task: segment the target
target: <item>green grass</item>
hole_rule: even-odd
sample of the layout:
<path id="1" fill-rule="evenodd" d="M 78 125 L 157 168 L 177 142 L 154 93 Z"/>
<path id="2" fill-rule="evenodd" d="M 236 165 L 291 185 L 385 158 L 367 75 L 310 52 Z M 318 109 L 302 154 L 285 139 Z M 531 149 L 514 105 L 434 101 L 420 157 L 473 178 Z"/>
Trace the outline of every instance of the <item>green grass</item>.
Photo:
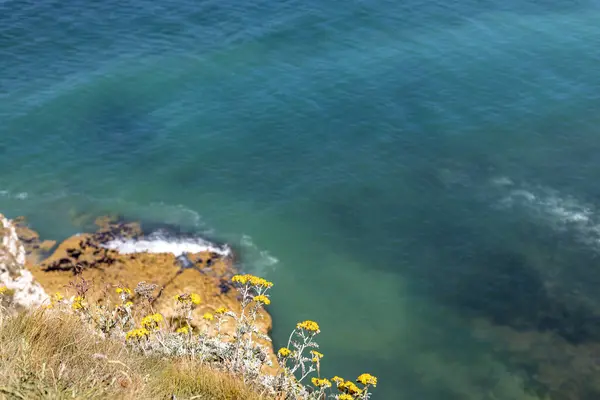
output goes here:
<path id="1" fill-rule="evenodd" d="M 74 315 L 39 310 L 18 313 L 11 316 L 5 316 L 0 323 L 0 399 L 171 399 L 176 395 L 176 399 L 221 400 L 261 400 L 265 399 L 237 378 L 201 365 L 197 361 L 184 358 L 168 358 L 148 357 L 126 347 L 121 343 L 94 336 L 86 326 Z"/>

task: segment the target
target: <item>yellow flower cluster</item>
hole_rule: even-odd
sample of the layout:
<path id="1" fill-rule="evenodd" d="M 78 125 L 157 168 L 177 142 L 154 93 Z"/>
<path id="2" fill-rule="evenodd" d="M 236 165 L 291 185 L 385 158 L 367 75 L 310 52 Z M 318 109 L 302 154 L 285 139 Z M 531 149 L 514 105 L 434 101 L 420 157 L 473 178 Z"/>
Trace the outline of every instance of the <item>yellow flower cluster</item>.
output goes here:
<path id="1" fill-rule="evenodd" d="M 341 392 L 352 395 L 358 395 L 362 393 L 362 390 L 358 388 L 358 386 L 354 383 L 350 381 L 344 381 L 346 382 L 337 385 L 338 388 Z"/>
<path id="2" fill-rule="evenodd" d="M 190 300 L 193 304 L 197 305 L 201 303 L 201 298 L 198 294 L 194 293 L 191 293 L 193 294 L 190 294 Z"/>
<path id="3" fill-rule="evenodd" d="M 76 296 L 73 301 L 72 305 L 71 306 L 73 310 L 79 310 L 84 308 L 85 306 L 85 299 L 81 296 Z"/>
<path id="4" fill-rule="evenodd" d="M 129 301 L 125 303 L 124 306 L 125 308 L 129 308 L 133 306 L 133 302 Z"/>
<path id="5" fill-rule="evenodd" d="M 214 319 L 214 315 L 208 312 L 206 312 L 205 314 L 204 312 L 203 318 L 204 320 L 211 321 Z"/>
<path id="6" fill-rule="evenodd" d="M 347 381 L 337 375 L 330 380 L 336 384 L 339 391 L 344 393 L 338 396 L 338 400 L 351 400 L 355 398 L 354 396 L 360 395 L 363 391 L 354 383 L 350 381 Z M 363 373 L 357 378 L 357 382 L 363 384 L 364 386 L 371 385 L 375 387 L 377 383 L 377 378 L 371 374 Z M 363 390 L 367 390 L 366 388 Z"/>
<path id="7" fill-rule="evenodd" d="M 278 351 L 278 355 L 283 358 L 285 358 L 291 355 L 292 351 L 288 348 L 283 347 L 285 348 L 280 348 Z"/>
<path id="8" fill-rule="evenodd" d="M 175 331 L 178 333 L 187 334 L 189 333 L 189 328 L 188 326 L 184 326 L 179 328 Z"/>
<path id="9" fill-rule="evenodd" d="M 345 382 L 345 379 L 342 378 L 338 376 L 334 376 L 331 380 L 337 384 L 335 385 L 340 385 Z"/>
<path id="10" fill-rule="evenodd" d="M 323 354 L 317 351 L 313 350 L 311 350 L 310 353 L 312 354 L 313 358 L 312 357 L 312 362 L 316 363 L 320 361 L 321 358 L 323 358 Z"/>
<path id="11" fill-rule="evenodd" d="M 220 307 L 215 310 L 215 314 L 221 315 L 226 313 L 229 310 L 225 307 Z"/>
<path id="12" fill-rule="evenodd" d="M 372 385 L 375 387 L 377 384 L 377 378 L 374 376 L 367 373 L 363 373 L 357 378 L 357 382 L 358 382 L 366 386 L 367 385 Z"/>
<path id="13" fill-rule="evenodd" d="M 311 332 L 315 332 L 318 333 L 319 331 L 319 326 L 316 322 L 308 320 L 307 320 L 297 324 L 297 329 L 303 329 Z"/>
<path id="14" fill-rule="evenodd" d="M 201 298 L 198 294 L 194 293 L 190 293 L 192 294 L 180 294 L 175 296 L 174 299 L 178 302 L 184 304 L 192 304 L 197 305 L 201 303 Z"/>
<path id="15" fill-rule="evenodd" d="M 132 290 L 128 288 L 124 287 L 117 287 L 115 291 L 116 291 L 117 294 L 124 294 L 130 296 L 132 295 Z"/>
<path id="16" fill-rule="evenodd" d="M 271 288 L 273 285 L 273 283 L 266 280 L 265 279 L 248 274 L 243 275 L 236 275 L 232 277 L 232 283 L 238 283 L 242 285 L 251 284 L 249 285 L 256 286 L 266 288 Z"/>
<path id="17" fill-rule="evenodd" d="M 162 321 L 163 321 L 163 317 L 161 314 L 158 313 L 154 314 L 148 315 L 142 319 L 141 324 L 144 328 L 152 330 L 158 327 L 158 323 Z"/>
<path id="18" fill-rule="evenodd" d="M 320 388 L 328 388 L 332 386 L 330 381 L 328 379 L 322 378 L 324 379 L 318 379 L 320 378 L 313 377 L 311 380 L 313 385 Z"/>
<path id="19" fill-rule="evenodd" d="M 9 289 L 5 286 L 0 286 L 0 295 L 7 293 L 8 293 Z"/>
<path id="20" fill-rule="evenodd" d="M 261 303 L 265 305 L 269 305 L 271 302 L 269 298 L 267 296 L 263 295 L 256 295 L 258 296 L 254 296 L 253 300 L 257 302 L 257 303 Z"/>
<path id="21" fill-rule="evenodd" d="M 48 309 L 52 309 L 56 304 L 64 299 L 64 297 L 60 292 L 56 292 L 50 299 L 50 303 L 43 306 L 43 308 Z M 75 307 L 79 307 L 79 304 L 78 306 Z"/>
<path id="22" fill-rule="evenodd" d="M 139 339 L 146 338 L 150 333 L 147 329 L 143 328 L 138 328 L 128 331 L 126 334 L 126 340 L 135 339 Z"/>

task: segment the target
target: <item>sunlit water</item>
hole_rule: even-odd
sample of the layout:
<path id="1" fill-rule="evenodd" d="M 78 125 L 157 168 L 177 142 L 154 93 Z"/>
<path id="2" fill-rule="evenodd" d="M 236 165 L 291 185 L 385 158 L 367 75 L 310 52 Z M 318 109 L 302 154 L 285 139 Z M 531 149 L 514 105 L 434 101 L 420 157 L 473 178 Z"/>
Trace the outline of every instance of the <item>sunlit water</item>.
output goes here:
<path id="1" fill-rule="evenodd" d="M 564 398 L 540 378 L 544 366 L 526 352 L 511 358 L 503 328 L 550 336 L 562 343 L 593 345 L 600 340 L 598 299 L 600 239 L 600 113 L 600 3 L 594 0 L 514 1 L 257 1 L 0 1 L 0 211 L 12 216 L 24 214 L 44 236 L 59 239 L 90 227 L 80 214 L 119 213 L 131 219 L 171 225 L 211 240 L 229 243 L 242 257 L 245 269 L 273 280 L 274 345 L 281 346 L 296 321 L 309 318 L 320 322 L 324 374 L 351 377 L 370 371 L 381 380 L 373 399 L 527 399 L 546 392 L 558 400 Z M 577 392 L 580 398 L 600 398 L 598 393 L 586 388 Z M 481 326 L 499 335 L 481 335 Z M 549 343 L 542 351 L 561 351 Z"/>

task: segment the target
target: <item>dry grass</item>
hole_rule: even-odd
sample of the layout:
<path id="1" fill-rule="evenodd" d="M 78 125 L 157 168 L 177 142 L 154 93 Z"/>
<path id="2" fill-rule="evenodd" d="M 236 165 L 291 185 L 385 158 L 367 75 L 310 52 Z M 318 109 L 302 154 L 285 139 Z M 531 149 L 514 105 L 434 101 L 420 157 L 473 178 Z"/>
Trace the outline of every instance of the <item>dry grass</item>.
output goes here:
<path id="1" fill-rule="evenodd" d="M 172 399 L 175 395 L 177 399 L 220 400 L 266 400 L 238 379 L 214 370 L 188 359 L 173 359 L 146 357 L 114 341 L 102 340 L 91 334 L 89 330 L 75 315 L 45 311 L 29 311 L 6 317 L 0 323 L 0 399 Z"/>

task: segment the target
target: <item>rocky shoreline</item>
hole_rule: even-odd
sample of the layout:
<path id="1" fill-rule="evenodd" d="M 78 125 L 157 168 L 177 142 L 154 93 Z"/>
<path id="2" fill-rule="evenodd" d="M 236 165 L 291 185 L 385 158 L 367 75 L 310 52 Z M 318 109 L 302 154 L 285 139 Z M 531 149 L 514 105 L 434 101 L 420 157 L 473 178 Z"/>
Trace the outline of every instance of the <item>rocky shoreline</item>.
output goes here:
<path id="1" fill-rule="evenodd" d="M 123 222 L 113 218 L 97 218 L 97 232 L 74 235 L 59 243 L 41 240 L 38 234 L 28 226 L 24 218 L 18 218 L 11 222 L 0 214 L 0 220 L 5 227 L 4 239 L 7 243 L 2 247 L 17 248 L 10 253 L 11 260 L 17 258 L 16 262 L 3 262 L 0 257 L 0 265 L 16 265 L 27 281 L 30 302 L 22 301 L 24 307 L 41 304 L 48 299 L 48 295 L 58 292 L 68 295 L 74 295 L 67 290 L 71 282 L 82 279 L 91 283 L 87 295 L 88 301 L 102 302 L 108 299 L 116 301 L 115 287 L 134 287 L 141 282 L 157 286 L 158 294 L 152 305 L 154 310 L 164 315 L 167 320 L 175 317 L 176 309 L 173 299 L 176 295 L 184 293 L 198 293 L 201 298 L 200 304 L 193 312 L 193 319 L 200 324 L 207 323 L 201 318 L 204 313 L 213 312 L 220 307 L 225 307 L 237 313 L 242 310 L 236 290 L 231 290 L 230 278 L 236 271 L 234 265 L 234 254 L 208 250 L 182 255 L 147 251 L 122 253 L 110 247 L 110 243 L 116 240 L 138 241 L 147 238 L 138 223 Z M 271 332 L 272 322 L 270 315 L 265 311 L 257 322 L 260 332 L 267 335 Z M 233 320 L 223 324 L 222 333 L 232 335 L 234 330 Z M 265 342 L 272 360 L 276 366 L 276 359 L 270 342 Z M 7 272 L 1 272 L 0 279 L 3 283 L 9 274 L 7 267 Z M 19 292 L 24 284 L 13 285 Z"/>

